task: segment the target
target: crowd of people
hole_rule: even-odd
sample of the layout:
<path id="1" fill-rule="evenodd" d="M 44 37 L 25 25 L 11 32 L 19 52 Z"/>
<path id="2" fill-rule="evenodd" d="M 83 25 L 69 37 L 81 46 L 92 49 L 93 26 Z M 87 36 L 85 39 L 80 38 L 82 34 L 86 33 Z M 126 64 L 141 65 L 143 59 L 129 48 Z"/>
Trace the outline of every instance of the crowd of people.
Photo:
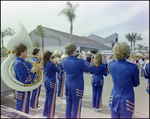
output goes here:
<path id="1" fill-rule="evenodd" d="M 61 98 L 64 97 L 66 98 L 66 103 L 65 118 L 80 118 L 81 116 L 82 99 L 84 95 L 84 79 L 83 72 L 92 74 L 92 79 L 91 83 L 92 87 L 92 106 L 94 111 L 102 111 L 102 97 L 104 81 L 104 76 L 111 75 L 114 85 L 111 92 L 109 101 L 109 105 L 111 109 L 111 118 L 131 118 L 134 111 L 134 92 L 133 87 L 137 87 L 140 83 L 139 79 L 139 75 L 144 77 L 148 80 L 148 84 L 146 90 L 149 95 L 149 55 L 139 55 L 141 56 L 130 54 L 129 45 L 125 42 L 116 43 L 113 48 L 113 55 L 103 55 L 100 53 L 92 54 L 89 50 L 86 54 L 84 51 L 80 52 L 76 50 L 77 48 L 75 43 L 69 42 L 65 47 L 65 54 L 59 54 L 56 49 L 56 52 L 47 51 L 43 52 L 40 56 L 39 51 L 41 51 L 37 48 L 34 49 L 32 55 L 31 60 L 36 61 L 41 64 L 34 67 L 29 63 L 24 60 L 27 56 L 27 47 L 21 43 L 14 45 L 14 52 L 16 56 L 16 60 L 14 64 L 14 69 L 17 79 L 23 83 L 28 84 L 33 83 L 36 73 L 39 69 L 43 69 L 44 79 L 44 84 L 46 93 L 46 97 L 44 106 L 43 115 L 49 118 L 54 118 L 55 114 L 56 94 L 58 88 L 57 96 Z M 40 109 L 39 100 L 41 85 L 39 87 L 32 91 L 31 100 L 30 99 L 30 91 L 26 92 L 19 91 L 15 91 L 16 105 L 16 110 L 18 110 L 29 114 L 29 107 L 34 110 Z M 65 86 L 65 96 L 63 92 Z M 57 78 L 58 80 L 58 87 L 57 84 Z"/>

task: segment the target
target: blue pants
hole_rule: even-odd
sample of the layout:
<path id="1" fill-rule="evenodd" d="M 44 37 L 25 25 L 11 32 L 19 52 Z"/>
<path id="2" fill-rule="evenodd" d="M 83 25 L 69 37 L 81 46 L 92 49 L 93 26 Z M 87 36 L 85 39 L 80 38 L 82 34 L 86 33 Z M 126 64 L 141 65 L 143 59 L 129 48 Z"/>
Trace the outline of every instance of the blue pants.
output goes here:
<path id="1" fill-rule="evenodd" d="M 43 116 L 47 116 L 47 118 L 54 118 L 55 112 L 56 97 L 56 94 L 57 86 L 55 83 L 55 88 L 54 89 L 52 88 L 49 90 L 46 89 L 46 98 L 44 107 Z"/>
<path id="2" fill-rule="evenodd" d="M 65 118 L 80 118 L 81 114 L 82 99 L 83 98 L 75 99 L 70 99 L 66 98 L 66 107 Z"/>
<path id="3" fill-rule="evenodd" d="M 32 95 L 30 103 L 30 107 L 35 109 L 38 108 L 38 104 L 39 102 L 38 101 L 40 93 L 41 88 L 41 84 L 36 90 L 35 88 L 32 92 Z"/>
<path id="4" fill-rule="evenodd" d="M 30 91 L 24 92 L 19 91 L 15 91 L 16 105 L 16 110 L 18 110 L 25 113 L 29 114 L 29 107 L 30 95 Z"/>
<path id="5" fill-rule="evenodd" d="M 64 78 L 64 74 L 60 77 L 58 87 L 58 97 L 63 97 L 63 92 L 65 79 Z"/>
<path id="6" fill-rule="evenodd" d="M 95 108 L 99 108 L 97 109 L 102 108 L 102 92 L 103 86 L 99 87 L 92 86 L 93 90 L 92 103 L 92 107 Z"/>
<path id="7" fill-rule="evenodd" d="M 124 113 L 120 114 L 122 113 L 118 113 L 111 109 L 111 118 L 132 118 L 133 114 L 128 114 Z"/>

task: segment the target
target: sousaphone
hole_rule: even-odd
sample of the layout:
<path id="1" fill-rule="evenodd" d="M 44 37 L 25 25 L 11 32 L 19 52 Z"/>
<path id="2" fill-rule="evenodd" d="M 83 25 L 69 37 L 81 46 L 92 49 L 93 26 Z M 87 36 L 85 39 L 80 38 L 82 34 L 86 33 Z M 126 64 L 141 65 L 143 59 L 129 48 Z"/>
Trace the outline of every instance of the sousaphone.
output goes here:
<path id="1" fill-rule="evenodd" d="M 36 78 L 34 79 L 35 83 L 29 84 L 24 84 L 18 80 L 16 79 L 13 68 L 15 60 L 16 60 L 16 56 L 14 54 L 13 50 L 13 46 L 17 44 L 17 43 L 21 43 L 25 45 L 27 47 L 28 51 L 32 52 L 33 50 L 33 45 L 29 35 L 24 26 L 20 23 L 19 24 L 19 29 L 17 33 L 11 37 L 7 44 L 8 56 L 2 63 L 1 66 L 1 77 L 5 84 L 11 88 L 18 91 L 30 91 L 35 89 L 39 87 L 43 81 L 43 72 L 41 68 L 38 72 L 37 74 L 36 72 Z M 32 63 L 34 67 L 36 64 L 32 60 L 25 58 L 26 61 Z"/>

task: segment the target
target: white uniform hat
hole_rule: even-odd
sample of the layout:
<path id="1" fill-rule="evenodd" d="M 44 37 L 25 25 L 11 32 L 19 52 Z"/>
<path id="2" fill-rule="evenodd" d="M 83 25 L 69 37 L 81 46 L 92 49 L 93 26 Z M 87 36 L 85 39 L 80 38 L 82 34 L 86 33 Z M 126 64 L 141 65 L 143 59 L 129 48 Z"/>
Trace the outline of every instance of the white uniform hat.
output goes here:
<path id="1" fill-rule="evenodd" d="M 88 57 L 92 56 L 92 54 L 89 50 L 86 54 Z"/>
<path id="2" fill-rule="evenodd" d="M 140 57 L 144 56 L 140 53 L 137 53 L 136 56 L 142 56 Z"/>

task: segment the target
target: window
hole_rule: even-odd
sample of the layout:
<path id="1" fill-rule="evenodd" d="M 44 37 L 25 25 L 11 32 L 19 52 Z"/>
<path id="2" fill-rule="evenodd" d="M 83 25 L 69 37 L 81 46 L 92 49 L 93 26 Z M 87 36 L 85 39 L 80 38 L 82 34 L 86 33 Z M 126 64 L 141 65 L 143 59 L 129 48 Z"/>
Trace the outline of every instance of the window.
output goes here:
<path id="1" fill-rule="evenodd" d="M 114 45 L 115 44 L 112 44 L 112 49 Z"/>
<path id="2" fill-rule="evenodd" d="M 116 42 L 118 42 L 118 38 L 116 38 Z"/>

